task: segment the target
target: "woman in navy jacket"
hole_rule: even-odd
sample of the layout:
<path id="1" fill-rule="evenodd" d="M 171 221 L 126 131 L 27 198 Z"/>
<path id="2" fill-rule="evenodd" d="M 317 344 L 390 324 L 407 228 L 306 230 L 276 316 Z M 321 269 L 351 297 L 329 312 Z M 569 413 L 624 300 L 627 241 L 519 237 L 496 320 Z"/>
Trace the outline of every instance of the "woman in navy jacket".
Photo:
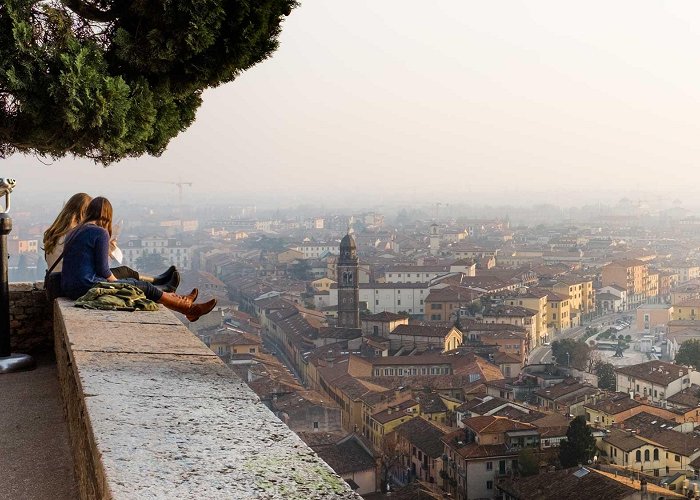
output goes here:
<path id="1" fill-rule="evenodd" d="M 97 197 L 92 200 L 88 206 L 82 223 L 69 234 L 65 241 L 61 285 L 63 294 L 69 298 L 76 299 L 84 294 L 97 283 L 106 281 L 128 283 L 141 289 L 147 298 L 161 304 L 170 309 L 185 315 L 190 322 L 197 321 L 199 317 L 210 312 L 216 306 L 216 298 L 204 303 L 194 304 L 198 291 L 195 287 L 189 295 L 183 296 L 169 292 L 162 291 L 151 283 L 132 278 L 124 279 L 116 279 L 109 266 L 110 243 L 112 236 L 112 205 L 105 197 Z"/>

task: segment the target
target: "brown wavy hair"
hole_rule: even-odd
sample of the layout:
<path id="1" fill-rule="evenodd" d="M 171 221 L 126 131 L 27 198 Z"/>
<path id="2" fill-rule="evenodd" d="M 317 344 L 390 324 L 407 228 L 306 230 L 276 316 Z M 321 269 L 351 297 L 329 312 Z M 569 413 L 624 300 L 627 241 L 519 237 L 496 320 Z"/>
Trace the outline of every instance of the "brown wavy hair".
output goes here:
<path id="1" fill-rule="evenodd" d="M 103 197 L 96 197 L 91 201 L 87 207 L 83 221 L 83 224 L 90 223 L 94 223 L 99 226 L 105 228 L 108 232 L 111 239 L 112 236 L 112 223 L 113 211 L 112 206 L 108 199 Z"/>
<path id="2" fill-rule="evenodd" d="M 86 210 L 92 199 L 87 193 L 76 193 L 65 203 L 62 209 L 54 221 L 43 234 L 43 248 L 46 254 L 52 253 L 58 244 L 62 236 L 64 236 L 76 226 L 81 223 L 84 218 Z"/>

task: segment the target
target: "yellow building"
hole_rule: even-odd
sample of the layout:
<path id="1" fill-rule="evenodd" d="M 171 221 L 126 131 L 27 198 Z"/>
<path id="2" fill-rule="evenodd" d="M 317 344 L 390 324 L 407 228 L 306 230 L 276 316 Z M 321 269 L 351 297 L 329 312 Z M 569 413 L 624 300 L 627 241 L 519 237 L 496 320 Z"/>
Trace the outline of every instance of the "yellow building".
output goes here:
<path id="1" fill-rule="evenodd" d="M 647 294 L 651 288 L 649 280 L 648 265 L 643 261 L 631 259 L 612 262 L 602 268 L 602 286 L 616 285 L 625 288 L 629 304 L 638 304 L 644 302 L 647 298 Z M 658 294 L 658 276 L 656 289 Z"/>
<path id="2" fill-rule="evenodd" d="M 482 313 L 483 321 L 485 323 L 508 324 L 520 327 L 524 329 L 527 335 L 527 342 L 526 347 L 528 352 L 537 345 L 536 340 L 537 337 L 536 332 L 537 319 L 539 315 L 539 311 L 519 306 L 512 306 L 505 304 L 492 306 Z"/>
<path id="3" fill-rule="evenodd" d="M 553 293 L 547 296 L 548 306 L 548 328 L 551 334 L 565 330 L 571 327 L 570 312 L 569 299 L 565 296 L 561 296 L 555 293 Z"/>
<path id="4" fill-rule="evenodd" d="M 311 285 L 316 292 L 326 291 L 330 291 L 332 285 L 337 282 L 327 277 L 323 277 L 318 279 L 311 282 Z"/>
<path id="5" fill-rule="evenodd" d="M 520 306 L 538 312 L 535 323 L 535 344 L 539 345 L 550 340 L 548 334 L 547 323 L 548 303 L 546 290 L 530 289 L 522 293 L 503 299 L 507 305 L 514 306 Z"/>
<path id="6" fill-rule="evenodd" d="M 369 418 L 369 438 L 376 449 L 381 449 L 384 437 L 390 433 L 399 425 L 420 415 L 420 406 L 418 402 L 412 399 L 410 399 L 372 414 Z"/>
<path id="7" fill-rule="evenodd" d="M 552 287 L 553 291 L 558 294 L 569 299 L 569 313 L 571 326 L 578 326 L 581 322 L 582 316 L 587 315 L 595 311 L 595 299 L 593 289 L 593 281 L 588 279 L 570 277 L 558 280 Z"/>
<path id="8" fill-rule="evenodd" d="M 221 357 L 228 357 L 240 354 L 256 355 L 260 353 L 261 339 L 256 335 L 241 331 L 227 331 L 229 332 L 218 333 L 212 336 L 209 347 L 213 351 Z"/>
<path id="9" fill-rule="evenodd" d="M 687 299 L 673 305 L 672 312 L 673 320 L 696 320 L 700 319 L 700 298 L 693 299 Z"/>
<path id="10" fill-rule="evenodd" d="M 599 443 L 598 447 L 607 455 L 607 460 L 611 463 L 635 471 L 645 471 L 657 476 L 661 473 L 666 476 L 667 459 L 666 448 L 654 443 L 649 442 L 630 432 L 613 428 Z"/>

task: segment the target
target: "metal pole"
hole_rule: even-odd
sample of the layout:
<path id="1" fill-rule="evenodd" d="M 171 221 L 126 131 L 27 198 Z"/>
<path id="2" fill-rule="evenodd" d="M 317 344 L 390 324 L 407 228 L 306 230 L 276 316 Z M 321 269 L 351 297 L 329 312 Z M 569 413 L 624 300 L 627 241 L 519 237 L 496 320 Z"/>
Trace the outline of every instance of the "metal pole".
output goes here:
<path id="1" fill-rule="evenodd" d="M 12 226 L 12 219 L 5 212 L 0 215 L 0 359 L 11 356 L 10 335 L 9 291 L 9 281 L 8 277 L 9 257 L 7 249 L 7 235 L 11 232 Z"/>
<path id="2" fill-rule="evenodd" d="M 11 334 L 10 321 L 9 280 L 8 276 L 9 260 L 7 241 L 7 235 L 12 231 L 12 220 L 8 213 L 10 204 L 9 200 L 10 192 L 14 186 L 14 180 L 0 179 L 1 187 L 5 188 L 6 205 L 5 209 L 0 215 L 0 374 L 33 369 L 35 365 L 35 361 L 31 356 L 24 354 L 12 353 L 10 340 Z M 6 181 L 10 181 L 9 189 Z"/>

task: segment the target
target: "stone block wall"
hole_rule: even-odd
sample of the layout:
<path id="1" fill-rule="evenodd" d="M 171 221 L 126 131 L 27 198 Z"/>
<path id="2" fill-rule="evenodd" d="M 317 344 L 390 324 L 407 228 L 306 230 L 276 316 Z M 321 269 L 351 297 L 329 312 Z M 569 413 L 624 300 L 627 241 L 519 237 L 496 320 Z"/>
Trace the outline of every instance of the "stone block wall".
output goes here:
<path id="1" fill-rule="evenodd" d="M 13 352 L 30 353 L 45 349 L 53 349 L 53 310 L 47 299 L 44 290 L 40 289 L 44 284 L 24 283 L 10 283 L 10 315 L 11 337 L 11 348 Z"/>
<path id="2" fill-rule="evenodd" d="M 295 434 L 266 408 L 244 382 L 167 310 L 148 312 L 98 311 L 75 308 L 70 300 L 59 299 L 54 303 L 55 344 L 57 365 L 81 500 L 105 499 L 184 498 L 223 500 L 362 500 L 356 493 Z"/>

